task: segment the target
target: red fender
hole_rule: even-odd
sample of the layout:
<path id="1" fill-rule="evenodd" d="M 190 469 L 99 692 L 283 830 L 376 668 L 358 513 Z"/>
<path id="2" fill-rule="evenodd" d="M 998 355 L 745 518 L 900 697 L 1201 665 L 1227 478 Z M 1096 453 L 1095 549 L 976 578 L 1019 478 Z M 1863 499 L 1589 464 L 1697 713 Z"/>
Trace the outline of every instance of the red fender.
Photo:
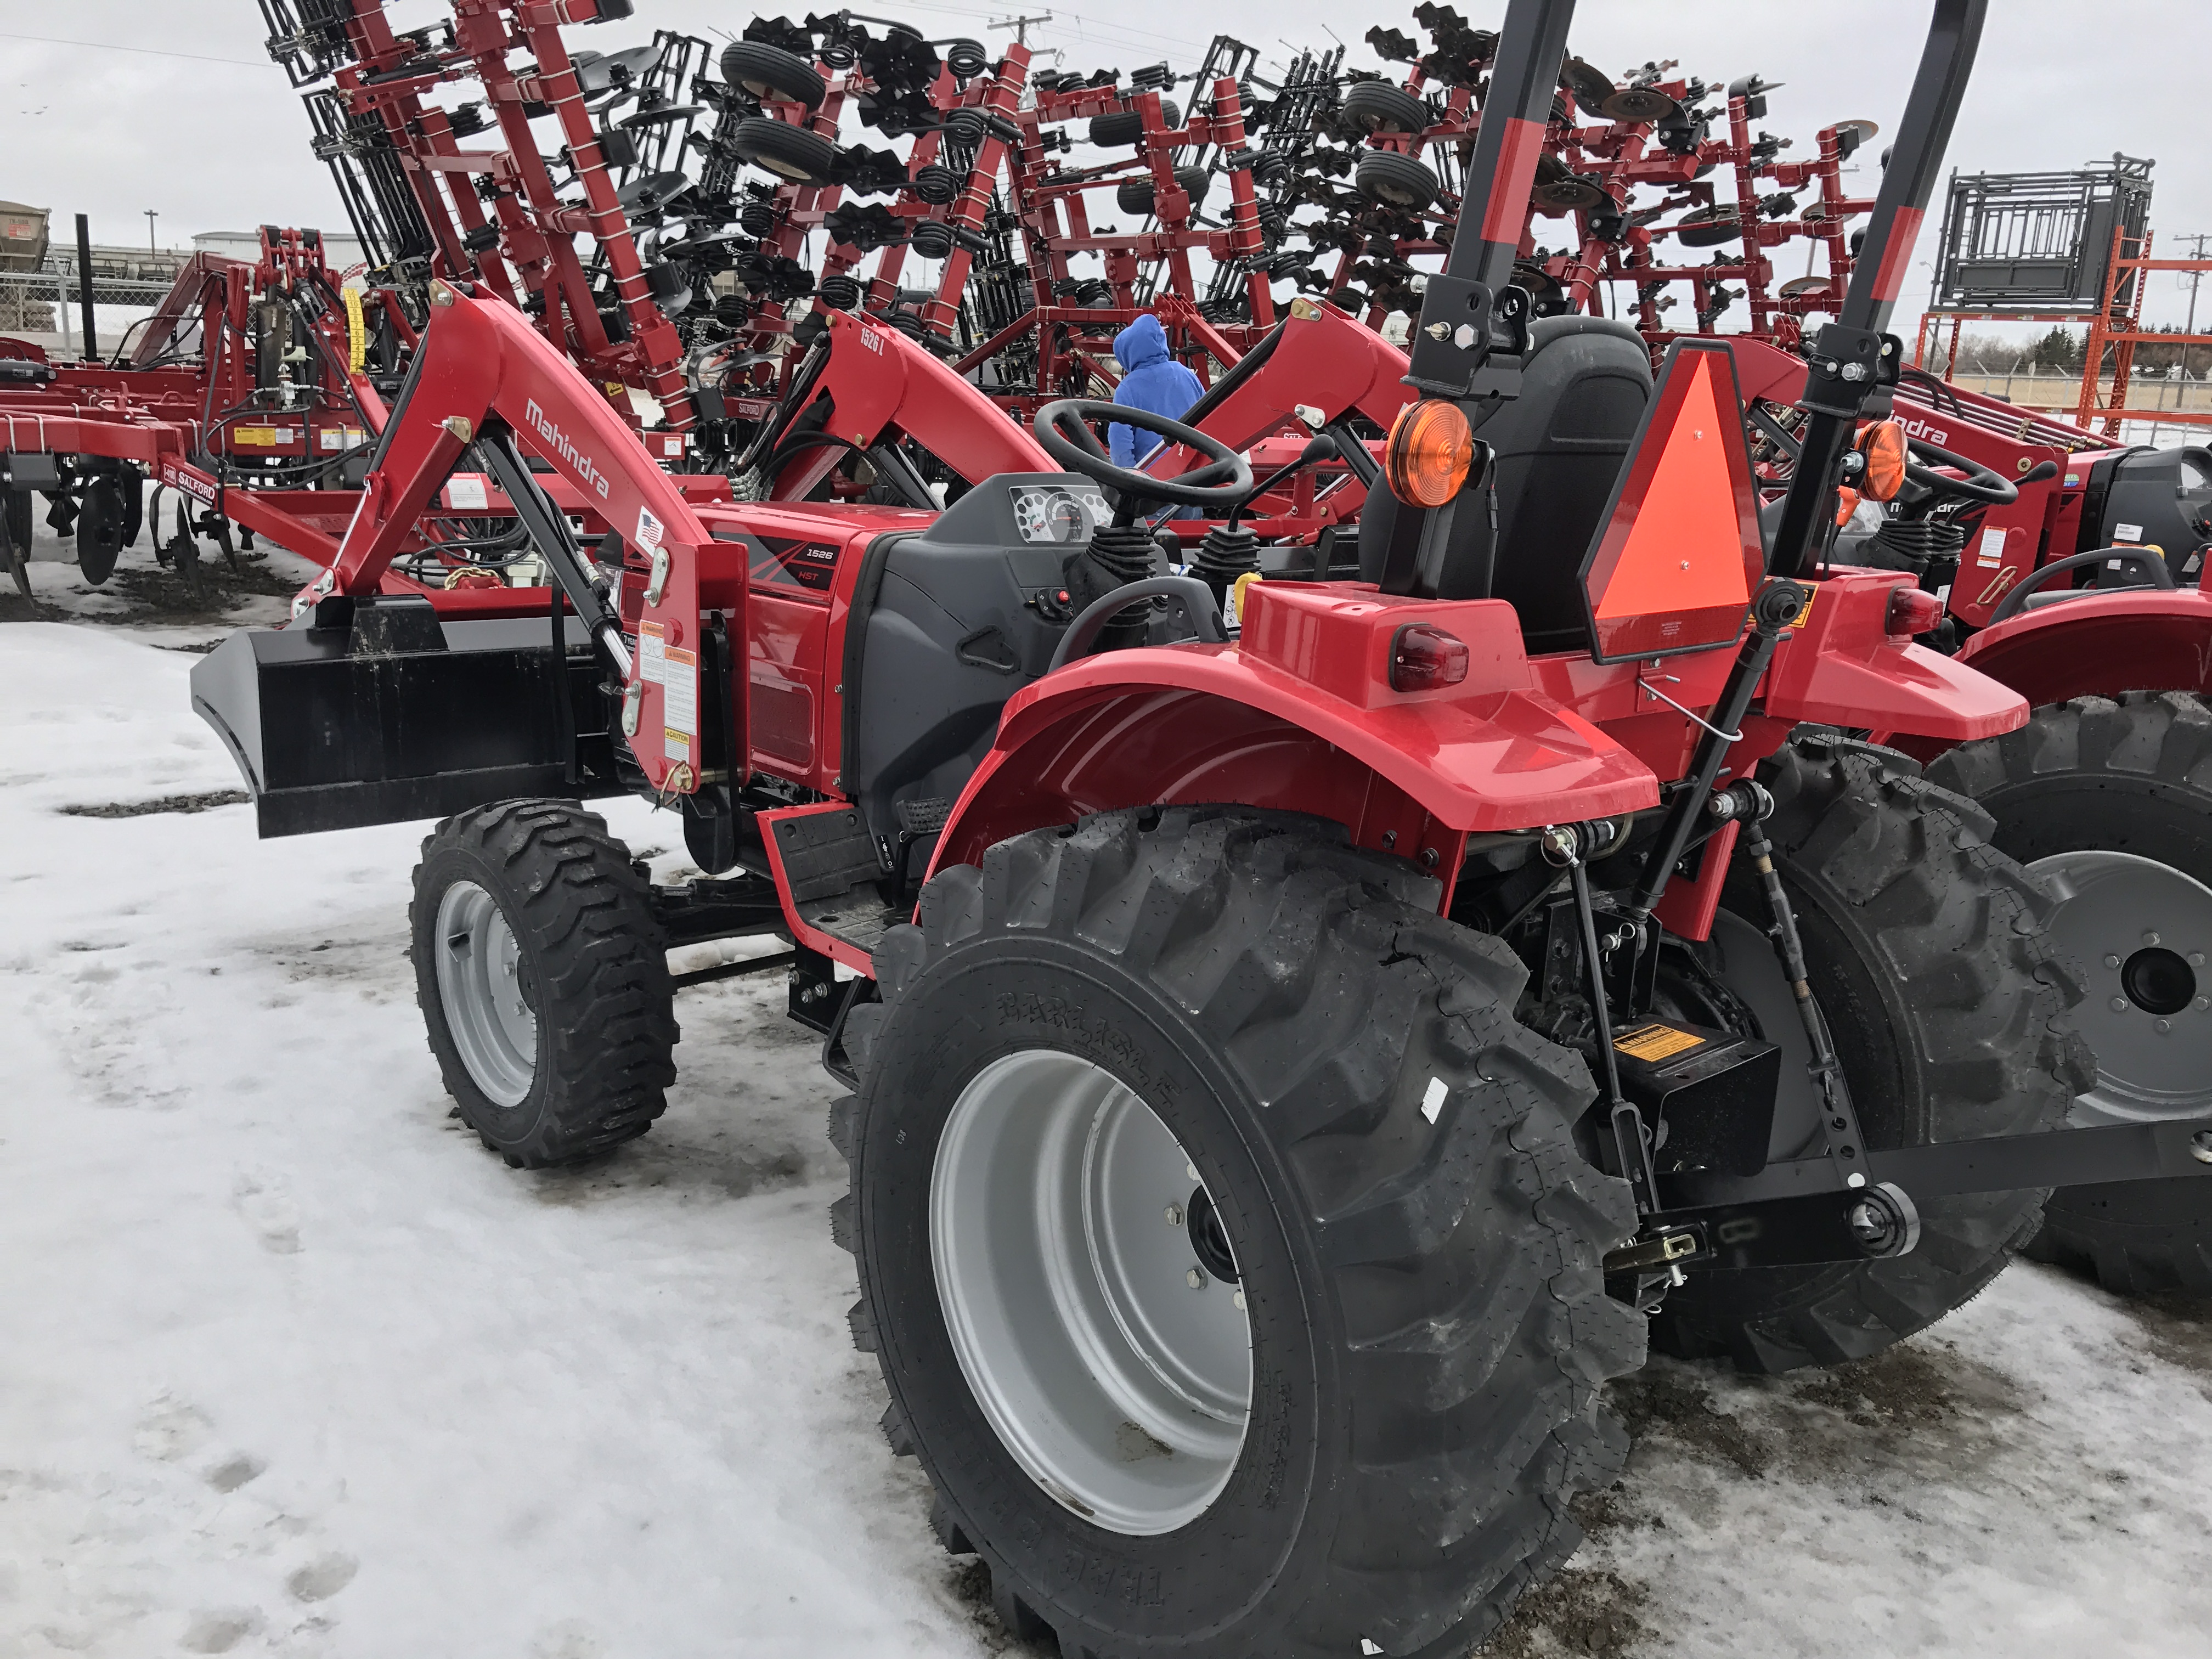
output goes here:
<path id="1" fill-rule="evenodd" d="M 2002 734 L 2027 722 L 2029 705 L 2018 693 L 1958 660 L 1886 632 L 1885 618 L 1893 590 L 1912 584 L 1908 573 L 1839 568 L 1819 582 L 1808 615 L 1779 648 L 1765 684 L 1762 712 L 1771 718 L 1914 734 L 1948 744 Z"/>
<path id="2" fill-rule="evenodd" d="M 2054 605 L 2029 610 L 1973 635 L 1956 660 L 2014 690 L 2030 706 L 2041 707 L 2082 696 L 2115 696 L 2129 690 L 2185 690 L 2212 694 L 2212 595 L 2201 588 L 2183 590 L 2128 589 L 2085 594 Z M 1951 745 L 1898 737 L 1896 745 L 1926 761 Z"/>
<path id="3" fill-rule="evenodd" d="M 2153 689 L 2212 691 L 2212 595 L 2199 590 L 2133 589 L 2088 594 L 2054 605 L 2027 610 L 1973 636 L 1958 659 L 2013 688 L 2037 707 L 2074 696 Z"/>
<path id="4" fill-rule="evenodd" d="M 1110 808 L 1160 804 L 1229 802 L 1313 813 L 1346 824 L 1359 844 L 1402 854 L 1450 878 L 1467 835 L 1604 817 L 1656 805 L 1659 783 L 1650 769 L 1596 727 L 1534 690 L 1515 612 L 1504 601 L 1428 601 L 1352 589 L 1258 583 L 1247 590 L 1243 637 L 1237 645 L 1127 649 L 1080 660 L 1021 690 L 1008 703 L 995 744 L 954 805 L 934 865 L 979 862 L 986 848 L 1007 836 Z M 1397 692 L 1388 684 L 1394 637 L 1403 625 L 1434 623 L 1468 644 L 1471 671 L 1463 684 L 1437 690 Z"/>

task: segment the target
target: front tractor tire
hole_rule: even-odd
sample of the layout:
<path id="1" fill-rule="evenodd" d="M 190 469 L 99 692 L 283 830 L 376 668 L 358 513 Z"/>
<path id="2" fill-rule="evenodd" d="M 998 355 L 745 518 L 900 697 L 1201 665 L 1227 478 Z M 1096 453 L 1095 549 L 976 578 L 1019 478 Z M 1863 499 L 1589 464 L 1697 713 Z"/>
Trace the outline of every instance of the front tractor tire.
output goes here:
<path id="1" fill-rule="evenodd" d="M 2076 1127 L 2212 1115 L 2212 708 L 2196 692 L 2147 691 L 2079 698 L 2036 709 L 2027 726 L 2008 735 L 1953 749 L 1931 763 L 1929 775 L 1975 799 L 1994 820 L 1996 843 L 2051 885 L 2060 902 L 2051 931 L 2086 983 L 2079 1021 L 2097 1059 L 2097 1075 L 2074 1104 L 2069 1121 Z M 2141 1294 L 2174 1290 L 2212 1296 L 2212 1179 L 2184 1177 L 2062 1189 L 2052 1195 L 2031 1256 L 2087 1270 L 2114 1293 Z"/>
<path id="2" fill-rule="evenodd" d="M 646 878 L 599 817 L 564 800 L 520 800 L 474 809 L 442 822 L 423 843 L 410 905 L 411 952 L 429 1045 L 462 1121 L 513 1167 L 534 1168 L 577 1162 L 642 1134 L 664 1109 L 677 1036 L 672 987 Z"/>
<path id="3" fill-rule="evenodd" d="M 845 1029 L 860 1090 L 833 1110 L 832 1134 L 852 1169 L 832 1229 L 860 1264 L 855 1342 L 877 1356 L 891 1398 L 884 1422 L 894 1452 L 918 1456 L 934 1485 L 933 1525 L 949 1550 L 981 1556 L 1000 1615 L 1019 1638 L 1055 1639 L 1063 1659 L 1464 1654 L 1580 1541 L 1566 1498 L 1611 1478 L 1627 1444 L 1599 1390 L 1644 1358 L 1643 1317 L 1604 1294 L 1601 1258 L 1635 1231 L 1629 1192 L 1579 1155 L 1571 1129 L 1594 1095 L 1583 1061 L 1512 1018 L 1526 969 L 1502 945 L 1434 915 L 1437 884 L 1314 820 L 1227 807 L 1119 811 L 1015 837 L 930 882 L 914 924 L 889 934 L 874 958 L 883 1000 L 855 1008 Z"/>
<path id="4" fill-rule="evenodd" d="M 1828 1023 L 1868 1146 L 1879 1149 L 2057 1128 L 2090 1068 L 2085 1048 L 2063 1018 L 2076 993 L 2043 933 L 2051 902 L 2019 865 L 1990 845 L 1990 820 L 1968 800 L 1928 783 L 1908 757 L 1870 744 L 1815 732 L 1792 738 L 1758 773 L 1777 803 L 1765 830 L 1806 949 L 1809 981 Z M 1980 1291 L 2038 1229 L 2045 1193 L 2036 1191 L 1920 1199 L 1921 1242 L 1906 1255 L 1852 1265 L 1700 1272 L 1669 1292 L 1652 1326 L 1653 1346 L 1681 1357 L 1729 1358 L 1743 1371 L 1764 1373 L 1863 1358 L 1932 1323 Z M 1765 932 L 1767 910 L 1747 860 L 1739 857 L 1727 880 L 1710 945 L 1691 948 L 1692 972 L 1672 980 L 1685 1018 L 1734 1027 L 1746 1009 L 1784 1058 L 1770 1158 L 1820 1156 L 1820 1107 L 1806 1070 L 1810 1054 L 1781 968 Z M 1695 988 L 1717 982 L 1723 994 L 1701 1004 Z"/>

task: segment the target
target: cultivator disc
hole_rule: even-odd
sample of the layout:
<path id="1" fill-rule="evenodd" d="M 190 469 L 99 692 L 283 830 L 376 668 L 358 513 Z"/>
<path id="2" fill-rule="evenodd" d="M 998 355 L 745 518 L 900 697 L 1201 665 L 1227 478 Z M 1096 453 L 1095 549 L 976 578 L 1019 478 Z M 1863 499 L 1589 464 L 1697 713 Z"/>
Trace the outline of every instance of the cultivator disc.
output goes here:
<path id="1" fill-rule="evenodd" d="M 125 540 L 127 507 L 122 486 L 113 477 L 103 476 L 92 481 L 84 490 L 76 528 L 78 565 L 84 580 L 94 586 L 104 584 L 112 574 Z"/>

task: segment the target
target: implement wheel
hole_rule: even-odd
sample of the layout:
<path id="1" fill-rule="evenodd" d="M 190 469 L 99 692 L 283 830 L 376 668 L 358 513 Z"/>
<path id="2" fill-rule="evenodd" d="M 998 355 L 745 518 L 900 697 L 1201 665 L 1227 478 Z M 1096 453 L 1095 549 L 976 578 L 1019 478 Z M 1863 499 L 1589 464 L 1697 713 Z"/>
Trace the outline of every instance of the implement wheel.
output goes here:
<path id="1" fill-rule="evenodd" d="M 1806 950 L 1809 980 L 1832 1032 L 1868 1146 L 1878 1149 L 2057 1127 L 2090 1069 L 2085 1049 L 2061 1017 L 2073 995 L 2042 930 L 2051 904 L 2019 866 L 1989 846 L 1990 822 L 1972 803 L 1929 784 L 1909 757 L 1871 744 L 1809 734 L 1790 742 L 1758 773 L 1778 802 L 1766 827 Z M 1816 1267 L 1698 1272 L 1668 1295 L 1651 1331 L 1654 1346 L 1683 1357 L 1730 1358 L 1744 1371 L 1772 1372 L 1864 1358 L 1930 1324 L 1978 1292 L 2040 1225 L 2042 1191 L 1918 1199 L 1923 1232 L 1915 1250 L 1895 1259 Z M 1710 946 L 1691 946 L 1668 981 L 1680 1016 L 1761 1036 L 1783 1048 L 1782 1086 L 1769 1156 L 1781 1159 L 1820 1153 L 1820 1102 L 1805 1068 L 1809 1053 L 1782 969 L 1764 932 L 1768 915 L 1753 873 L 1739 860 L 1729 879 Z"/>
<path id="2" fill-rule="evenodd" d="M 446 821 L 424 842 L 410 908 L 414 965 L 430 1046 L 463 1121 L 512 1166 L 532 1168 L 577 1161 L 643 1133 L 665 1109 L 664 1090 L 674 1080 L 672 988 L 646 879 L 598 816 L 564 801 L 526 800 L 477 808 Z"/>
<path id="3" fill-rule="evenodd" d="M 1340 108 L 1340 125 L 1362 136 L 1379 131 L 1417 134 L 1425 131 L 1437 119 L 1436 112 L 1420 97 L 1380 80 L 1354 83 L 1346 93 Z"/>
<path id="4" fill-rule="evenodd" d="M 1406 213 L 1421 213 L 1435 204 L 1442 188 L 1434 173 L 1417 158 L 1386 150 L 1369 150 L 1361 155 L 1354 176 L 1355 187 L 1370 198 Z"/>
<path id="5" fill-rule="evenodd" d="M 1929 775 L 1974 797 L 1994 819 L 1996 842 L 2048 882 L 2061 902 L 2051 922 L 2052 939 L 2084 978 L 2087 994 L 2077 1018 L 2098 1060 L 2096 1078 L 2075 1103 L 2069 1121 L 2078 1127 L 2212 1115 L 2212 708 L 2196 693 L 2136 691 L 2113 698 L 2086 697 L 2039 708 L 2021 731 L 1949 750 L 1930 765 Z M 2212 1181 L 2187 1178 L 2062 1189 L 2046 1205 L 2046 1225 L 2028 1254 L 2092 1270 L 2106 1288 L 2124 1295 L 2178 1288 L 2212 1296 Z"/>
<path id="6" fill-rule="evenodd" d="M 836 144 L 812 131 L 764 117 L 750 117 L 738 122 L 731 142 L 737 155 L 787 180 L 815 187 L 833 183 L 840 159 Z"/>
<path id="7" fill-rule="evenodd" d="M 722 49 L 720 64 L 723 79 L 756 99 L 799 103 L 810 112 L 818 109 L 827 94 L 824 80 L 812 65 L 793 53 L 761 43 L 740 40 L 732 41 Z"/>
<path id="8" fill-rule="evenodd" d="M 832 1230 L 860 1262 L 854 1340 L 878 1357 L 891 1395 L 884 1423 L 894 1452 L 918 1456 L 936 1486 L 935 1528 L 949 1550 L 981 1555 L 1000 1617 L 1023 1638 L 1056 1637 L 1060 1653 L 1190 1658 L 1465 1652 L 1579 1541 L 1565 1499 L 1612 1476 L 1626 1444 L 1598 1389 L 1644 1359 L 1643 1320 L 1603 1294 L 1600 1258 L 1634 1229 L 1627 1190 L 1580 1157 L 1569 1127 L 1593 1097 L 1584 1063 L 1512 1019 L 1525 969 L 1499 944 L 1435 915 L 1436 884 L 1311 820 L 1227 807 L 1122 811 L 1017 837 L 931 881 L 916 925 L 893 930 L 875 956 L 884 1002 L 857 1007 L 845 1029 L 862 1088 L 833 1111 L 832 1134 L 854 1171 Z"/>

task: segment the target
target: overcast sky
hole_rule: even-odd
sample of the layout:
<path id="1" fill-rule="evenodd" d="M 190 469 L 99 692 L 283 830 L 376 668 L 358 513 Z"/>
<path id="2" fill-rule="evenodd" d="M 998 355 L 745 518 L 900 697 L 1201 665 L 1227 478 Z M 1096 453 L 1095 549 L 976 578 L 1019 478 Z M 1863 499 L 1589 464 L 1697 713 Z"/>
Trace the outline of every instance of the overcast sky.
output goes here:
<path id="1" fill-rule="evenodd" d="M 63 236 L 74 212 L 88 212 L 100 241 L 144 240 L 151 208 L 161 245 L 186 242 L 193 233 L 274 222 L 343 229 L 343 214 L 325 171 L 307 153 L 306 116 L 262 45 L 265 29 L 253 0 L 0 0 L 0 197 L 52 208 Z M 2187 135 L 2201 108 L 2208 0 L 2110 0 L 2087 9 L 2068 0 L 1996 0 L 1948 163 L 1966 170 L 2060 170 L 2120 152 L 2157 158 L 2153 222 L 2162 253 L 2176 253 L 2178 235 L 2212 230 L 2212 147 Z M 1656 58 L 1679 58 L 1686 70 L 1721 83 L 1754 72 L 1789 84 L 1771 97 L 1768 130 L 1796 137 L 1800 156 L 1827 120 L 1865 117 L 1893 132 L 1926 28 L 1929 0 L 1583 0 L 1570 41 L 1574 51 L 1615 75 Z M 1166 58 L 1182 71 L 1195 68 L 1211 27 L 1232 32 L 1279 59 L 1291 44 L 1327 44 L 1333 27 L 1352 46 L 1347 64 L 1379 68 L 1359 37 L 1376 22 L 1417 36 L 1410 6 L 1353 11 L 1310 0 L 1215 0 L 1202 8 L 1166 0 L 1086 0 L 1087 12 L 1035 0 L 1020 9 L 1054 19 L 1030 31 L 1032 43 L 1065 47 L 1067 68 L 1134 67 Z M 728 0 L 638 0 L 632 21 L 570 30 L 573 42 L 606 50 L 647 40 L 657 27 L 720 38 L 750 15 Z M 872 0 L 862 9 L 996 44 L 1011 35 L 985 24 L 1012 11 L 971 9 L 951 0 Z M 2188 298 L 2184 280 L 2160 275 L 2148 296 L 2150 320 L 2180 322 Z M 403 27 L 447 14 L 435 0 L 396 0 L 390 9 Z M 1900 311 L 1916 312 L 1925 299 L 1930 270 L 1917 262 Z M 1470 22 L 1494 27 L 1504 4 L 1462 3 Z M 1917 260 L 1934 240 L 1933 213 Z"/>

